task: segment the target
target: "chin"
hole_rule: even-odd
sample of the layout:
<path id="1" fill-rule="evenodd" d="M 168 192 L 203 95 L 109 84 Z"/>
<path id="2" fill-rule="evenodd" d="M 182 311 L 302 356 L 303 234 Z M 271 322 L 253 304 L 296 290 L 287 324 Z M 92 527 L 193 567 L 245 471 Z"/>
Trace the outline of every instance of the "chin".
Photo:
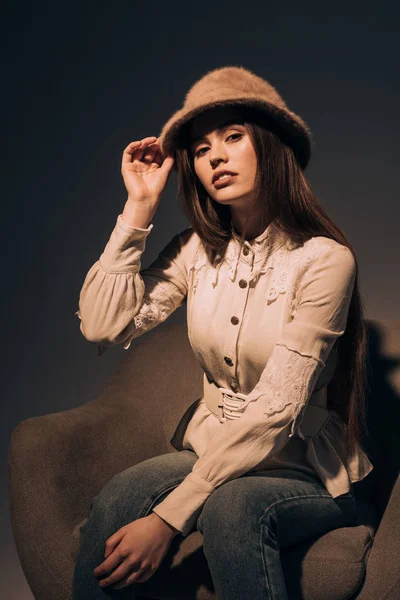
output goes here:
<path id="1" fill-rule="evenodd" d="M 237 200 L 235 199 L 240 199 L 236 196 L 227 196 L 223 198 L 219 197 L 220 198 L 216 198 L 211 196 L 215 202 L 222 204 L 233 203 Z"/>

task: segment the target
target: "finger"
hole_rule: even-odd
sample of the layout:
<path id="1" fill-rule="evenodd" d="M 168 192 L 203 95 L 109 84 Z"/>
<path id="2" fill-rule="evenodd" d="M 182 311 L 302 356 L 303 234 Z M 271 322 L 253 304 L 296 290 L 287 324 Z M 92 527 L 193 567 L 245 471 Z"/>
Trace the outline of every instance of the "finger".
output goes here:
<path id="1" fill-rule="evenodd" d="M 104 552 L 104 558 L 108 558 L 110 556 L 124 536 L 126 532 L 119 529 L 119 530 L 106 540 L 106 548 Z M 106 561 L 104 561 L 103 565 L 105 565 Z"/>
<path id="2" fill-rule="evenodd" d="M 151 577 L 154 572 L 153 568 L 149 566 L 148 568 L 142 571 L 140 575 L 136 578 L 129 576 L 127 580 L 128 585 L 134 582 L 134 581 L 138 583 L 142 583 L 146 581 Z"/>
<path id="3" fill-rule="evenodd" d="M 115 547 L 121 540 L 124 536 L 126 532 L 125 530 L 118 530 L 115 534 L 106 540 L 106 548 L 105 553 L 106 559 L 99 565 L 93 571 L 94 575 L 98 576 L 107 573 L 119 563 L 121 559 L 115 552 L 114 554 Z M 111 550 L 107 547 L 110 546 Z"/>
<path id="4" fill-rule="evenodd" d="M 136 568 L 131 566 L 133 565 L 129 565 L 125 560 L 114 570 L 112 574 L 109 575 L 98 583 L 103 587 L 118 583 L 122 583 L 122 579 L 129 575 L 132 570 Z M 140 568 L 138 564 L 138 571 Z"/>
<path id="5" fill-rule="evenodd" d="M 107 559 L 112 553 L 115 549 L 116 545 L 117 547 L 118 542 L 116 542 L 111 546 L 109 545 L 106 549 L 104 554 L 104 558 Z M 102 564 L 104 564 L 103 562 Z"/>
<path id="6" fill-rule="evenodd" d="M 161 149 L 159 148 L 156 153 L 153 159 L 153 161 L 161 167 L 163 163 L 164 158 L 162 155 Z"/>
<path id="7" fill-rule="evenodd" d="M 127 532 L 127 526 L 124 526 L 118 530 L 111 536 L 107 539 L 105 543 L 105 547 L 106 547 L 104 556 L 106 558 L 111 555 L 115 548 L 126 534 Z"/>
<path id="8" fill-rule="evenodd" d="M 172 156 L 167 156 L 164 160 L 161 168 L 163 173 L 166 172 L 167 174 L 172 167 L 174 163 L 174 160 Z"/>
<path id="9" fill-rule="evenodd" d="M 120 565 L 123 559 L 119 553 L 114 550 L 103 563 L 96 568 L 92 573 L 97 577 L 104 576 L 102 575 L 108 576 L 114 569 Z"/>
<path id="10" fill-rule="evenodd" d="M 167 165 L 171 164 L 170 163 L 170 160 L 166 159 L 170 159 L 174 160 L 172 156 L 173 155 L 170 155 L 164 156 L 162 152 L 160 144 L 157 142 L 153 143 L 155 144 L 151 144 L 149 148 L 152 149 L 154 148 L 155 150 L 154 156 L 152 156 L 152 162 L 156 162 L 159 166 L 162 166 L 165 162 L 167 160 Z M 147 158 L 147 154 L 151 151 L 147 150 L 144 157 Z"/>
<path id="11" fill-rule="evenodd" d="M 156 141 L 147 144 L 146 148 L 144 149 L 146 153 L 151 153 L 155 155 L 156 154 L 161 153 L 161 148 L 160 144 L 157 139 Z"/>
<path id="12" fill-rule="evenodd" d="M 157 138 L 154 136 L 148 136 L 139 141 L 141 142 L 140 148 L 144 150 L 150 145 L 156 142 Z"/>
<path id="13" fill-rule="evenodd" d="M 115 589 L 120 589 L 129 585 L 134 582 L 138 582 L 138 583 L 146 581 L 152 576 L 153 570 L 151 566 L 144 569 L 135 571 L 131 570 L 127 577 L 126 576 L 123 580 L 112 586 L 114 590 Z"/>
<path id="14" fill-rule="evenodd" d="M 147 162 L 148 163 L 153 163 L 156 155 L 159 151 L 159 146 L 156 141 L 153 143 L 148 145 L 144 151 L 142 158 L 142 160 Z"/>
<path id="15" fill-rule="evenodd" d="M 144 145 L 143 144 L 133 152 L 132 156 L 133 160 L 138 160 L 147 164 L 152 164 L 154 155 L 158 149 L 152 147 L 152 144 Z"/>
<path id="16" fill-rule="evenodd" d="M 142 142 L 140 141 L 134 141 L 136 142 L 132 142 L 124 149 L 122 159 L 122 165 L 127 164 L 132 162 L 132 156 L 135 151 L 142 148 L 141 147 Z"/>
<path id="17" fill-rule="evenodd" d="M 123 152 L 122 163 L 132 163 L 132 156 L 134 152 L 138 150 L 142 151 L 145 150 L 147 145 L 154 142 L 157 138 L 154 136 L 149 136 L 139 140 L 132 142 L 125 148 Z"/>
<path id="18" fill-rule="evenodd" d="M 148 143 L 153 142 L 157 140 L 157 137 L 155 136 L 148 136 L 144 138 L 143 137 L 141 141 L 145 144 L 150 144 Z"/>
<path id="19" fill-rule="evenodd" d="M 105 545 L 105 552 L 104 556 L 107 557 L 111 555 L 115 548 L 123 538 L 126 534 L 127 530 L 126 526 L 124 526 L 118 530 L 111 536 L 106 540 Z"/>

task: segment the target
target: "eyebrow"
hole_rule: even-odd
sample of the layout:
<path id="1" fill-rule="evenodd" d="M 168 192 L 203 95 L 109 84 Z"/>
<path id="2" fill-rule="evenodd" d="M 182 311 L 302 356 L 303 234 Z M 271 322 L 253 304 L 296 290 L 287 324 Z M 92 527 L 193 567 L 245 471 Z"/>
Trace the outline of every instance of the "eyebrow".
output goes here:
<path id="1" fill-rule="evenodd" d="M 215 129 L 219 132 L 221 132 L 229 126 L 227 125 L 235 124 L 239 124 L 243 125 L 244 123 L 242 120 L 238 119 L 233 119 L 233 118 L 226 121 L 218 127 Z M 194 137 L 191 141 L 191 146 L 193 146 L 196 142 L 207 139 L 203 136 L 196 136 L 198 137 Z"/>

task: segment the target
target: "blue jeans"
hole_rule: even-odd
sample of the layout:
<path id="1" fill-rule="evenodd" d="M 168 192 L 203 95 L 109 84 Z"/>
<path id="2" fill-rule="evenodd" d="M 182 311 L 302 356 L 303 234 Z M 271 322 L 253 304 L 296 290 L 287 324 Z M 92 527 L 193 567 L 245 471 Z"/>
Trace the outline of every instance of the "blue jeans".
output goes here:
<path id="1" fill-rule="evenodd" d="M 288 600 L 280 558 L 280 549 L 296 544 L 334 529 L 357 524 L 357 513 L 352 491 L 337 498 L 333 499 L 317 476 L 313 477 L 298 471 L 274 470 L 259 472 L 250 471 L 238 478 L 224 483 L 209 496 L 198 518 L 196 528 L 203 534 L 203 550 L 217 595 L 219 600 Z M 183 450 L 153 457 L 123 471 L 112 478 L 92 501 L 88 520 L 80 529 L 80 544 L 73 577 L 73 600 L 104 600 L 108 598 L 130 600 L 147 593 L 151 596 L 151 590 L 157 577 L 162 577 L 163 562 L 169 562 L 183 538 L 179 533 L 173 540 L 160 566 L 146 582 L 131 584 L 119 590 L 109 587 L 101 588 L 93 571 L 104 559 L 105 541 L 119 529 L 130 522 L 148 515 L 189 473 L 198 458 L 192 450 Z"/>

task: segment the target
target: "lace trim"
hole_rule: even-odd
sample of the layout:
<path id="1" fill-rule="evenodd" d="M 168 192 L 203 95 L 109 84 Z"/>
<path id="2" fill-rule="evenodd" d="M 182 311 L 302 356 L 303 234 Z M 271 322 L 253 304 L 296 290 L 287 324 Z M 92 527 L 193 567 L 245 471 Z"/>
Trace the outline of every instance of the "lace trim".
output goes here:
<path id="1" fill-rule="evenodd" d="M 292 310 L 296 307 L 296 292 L 298 288 L 298 282 L 299 278 L 320 253 L 320 246 L 318 240 L 311 238 L 305 244 L 292 250 L 279 249 L 273 257 L 273 271 L 271 285 L 268 290 L 265 297 L 268 305 L 272 303 L 281 293 L 286 293 L 288 298 L 288 303 Z M 262 269 L 261 273 L 265 271 L 267 269 Z"/>
<path id="2" fill-rule="evenodd" d="M 324 362 L 313 357 L 303 355 L 284 346 L 277 344 L 274 348 L 259 381 L 250 395 L 256 399 L 264 395 L 264 416 L 269 417 L 283 410 L 289 405 L 294 405 L 293 421 L 290 438 L 296 433 L 303 439 L 305 439 L 299 428 L 306 405 L 321 372 L 325 366 Z"/>
<path id="3" fill-rule="evenodd" d="M 295 279 L 294 272 L 296 269 L 302 253 L 302 247 L 290 252 L 280 248 L 273 257 L 273 264 L 272 262 L 273 271 L 271 280 L 271 284 L 265 296 L 266 303 L 268 305 L 275 301 L 280 294 L 286 293 L 288 296 L 288 301 L 291 306 L 293 304 L 295 289 Z"/>
<path id="4" fill-rule="evenodd" d="M 210 262 L 204 250 L 201 245 L 198 248 L 191 268 L 194 272 L 192 287 L 192 292 L 195 293 L 198 285 L 201 269 L 205 267 L 207 272 L 206 277 L 210 279 L 213 286 L 215 288 L 218 282 L 220 269 L 225 262 L 228 266 L 228 276 L 231 281 L 235 281 L 239 264 L 240 250 L 238 245 L 230 243 L 228 246 L 224 258 L 219 254 L 216 255 L 216 266 L 213 266 Z M 252 276 L 251 280 L 255 279 L 259 273 L 258 269 Z M 267 266 L 262 272 L 264 272 L 271 266 Z"/>
<path id="5" fill-rule="evenodd" d="M 273 269 L 271 284 L 265 294 L 265 299 L 267 306 L 275 301 L 280 294 L 287 293 L 290 306 L 294 307 L 297 276 L 296 276 L 301 258 L 303 254 L 305 246 L 301 246 L 291 250 L 280 247 L 271 254 L 266 256 L 265 262 L 260 261 L 260 265 L 255 267 L 251 276 L 250 281 L 257 282 L 262 274 L 266 273 L 269 269 Z M 215 266 L 212 265 L 200 244 L 194 258 L 193 264 L 190 270 L 194 272 L 192 284 L 192 293 L 195 294 L 199 281 L 201 269 L 206 268 L 206 277 L 211 281 L 214 288 L 217 285 L 220 267 L 225 263 L 229 266 L 228 275 L 231 281 L 235 281 L 237 274 L 240 254 L 240 250 L 238 244 L 228 246 L 225 256 L 220 261 L 220 256 L 217 255 L 216 259 L 219 263 Z M 306 265 L 315 257 L 318 252 L 314 250 L 311 256 L 306 256 Z"/>
<path id="6" fill-rule="evenodd" d="M 133 320 L 135 325 L 136 330 L 134 332 L 124 344 L 123 347 L 126 351 L 130 347 L 132 340 L 140 336 L 144 332 L 154 327 L 165 320 L 173 311 L 175 307 L 169 292 L 158 286 L 157 288 L 157 295 L 152 295 L 145 290 L 142 303 L 140 310 Z"/>
<path id="7" fill-rule="evenodd" d="M 207 270 L 207 277 L 213 281 L 214 276 L 213 273 L 214 269 L 210 263 L 206 254 L 200 244 L 196 251 L 192 266 L 191 265 L 190 272 L 194 272 L 192 284 L 191 289 L 193 294 L 195 294 L 198 285 L 201 269 L 205 267 Z"/>
<path id="8" fill-rule="evenodd" d="M 138 313 L 133 319 L 135 330 L 128 339 L 124 342 L 123 347 L 126 351 L 130 347 L 132 340 L 138 337 L 148 330 L 154 327 L 159 323 L 163 322 L 173 311 L 175 307 L 169 292 L 158 286 L 157 288 L 157 295 L 152 296 L 149 292 L 145 290 L 141 307 Z M 100 356 L 108 350 L 109 346 L 99 344 L 97 347 L 97 356 Z M 82 320 L 80 310 L 75 313 L 81 321 Z"/>

